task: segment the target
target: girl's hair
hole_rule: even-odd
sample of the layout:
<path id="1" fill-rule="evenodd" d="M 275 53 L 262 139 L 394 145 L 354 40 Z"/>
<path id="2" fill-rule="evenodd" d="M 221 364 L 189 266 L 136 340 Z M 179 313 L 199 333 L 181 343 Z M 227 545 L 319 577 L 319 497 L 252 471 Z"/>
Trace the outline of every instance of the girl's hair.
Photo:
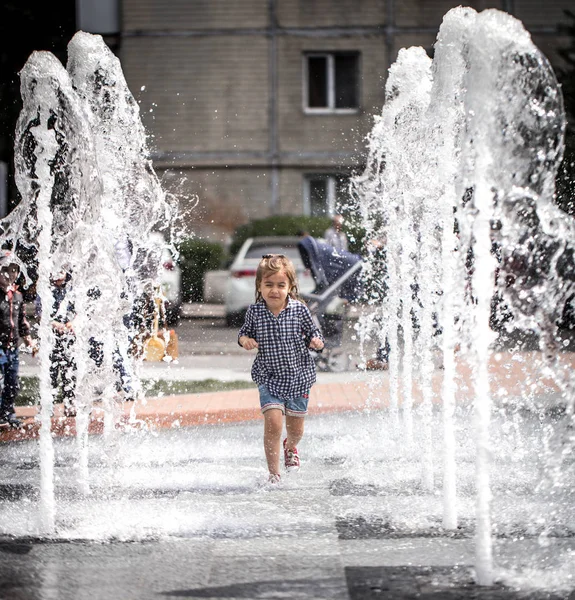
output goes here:
<path id="1" fill-rule="evenodd" d="M 297 279 L 294 265 L 289 258 L 280 254 L 271 254 L 263 256 L 259 264 L 256 272 L 255 291 L 256 303 L 262 299 L 262 295 L 259 289 L 261 285 L 263 278 L 284 271 L 287 277 L 289 285 L 288 296 L 295 300 L 300 300 Z"/>

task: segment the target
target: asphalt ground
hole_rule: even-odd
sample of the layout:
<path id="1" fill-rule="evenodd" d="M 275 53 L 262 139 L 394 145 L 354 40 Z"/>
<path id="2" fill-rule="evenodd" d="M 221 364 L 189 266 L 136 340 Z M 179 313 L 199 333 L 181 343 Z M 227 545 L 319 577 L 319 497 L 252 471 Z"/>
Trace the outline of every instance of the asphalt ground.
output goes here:
<path id="1" fill-rule="evenodd" d="M 223 307 L 219 305 L 184 305 L 184 316 L 174 329 L 178 337 L 179 356 L 176 363 L 160 362 L 143 363 L 141 373 L 143 377 L 159 377 L 170 380 L 178 379 L 185 380 L 219 379 L 223 381 L 251 381 L 250 371 L 255 353 L 242 349 L 237 342 L 238 328 L 226 326 L 223 314 Z M 326 382 L 348 380 L 350 375 L 356 376 L 360 371 L 358 367 L 363 359 L 354 327 L 357 322 L 355 317 L 344 322 L 341 350 L 346 355 L 347 373 L 318 372 L 318 382 Z M 36 375 L 38 371 L 38 360 L 26 354 L 21 354 L 21 375 Z M 368 359 L 375 351 L 375 344 L 366 347 L 366 355 Z"/>

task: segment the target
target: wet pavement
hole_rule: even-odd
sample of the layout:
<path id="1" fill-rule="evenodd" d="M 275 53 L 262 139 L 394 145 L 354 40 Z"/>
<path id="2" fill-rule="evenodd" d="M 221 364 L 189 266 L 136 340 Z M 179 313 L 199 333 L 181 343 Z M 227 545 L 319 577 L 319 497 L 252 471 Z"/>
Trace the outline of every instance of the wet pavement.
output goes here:
<path id="1" fill-rule="evenodd" d="M 386 410 L 309 416 L 300 450 L 303 466 L 298 473 L 284 474 L 280 486 L 267 485 L 260 421 L 91 437 L 89 496 L 78 493 L 76 478 L 77 445 L 73 438 L 55 439 L 56 530 L 49 536 L 39 534 L 39 448 L 33 440 L 3 445 L 0 465 L 0 599 L 58 599 L 259 598 L 327 599 L 416 598 L 568 598 L 574 585 L 575 525 L 572 508 L 575 489 L 574 457 L 564 457 L 561 476 L 551 470 L 569 437 L 569 421 L 564 415 L 506 411 L 493 418 L 493 493 L 494 555 L 498 584 L 483 589 L 473 584 L 474 542 L 474 457 L 471 410 L 460 407 L 457 414 L 458 528 L 452 531 L 442 528 L 441 413 L 433 415 L 434 488 L 427 491 L 422 484 L 422 450 L 419 444 L 406 444 L 405 437 Z M 415 440 L 419 440 L 424 422 L 415 412 Z M 544 440 L 549 452 L 540 452 Z"/>
<path id="2" fill-rule="evenodd" d="M 424 418 L 420 410 L 421 391 L 415 385 L 414 442 L 409 441 L 401 424 L 389 411 L 389 373 L 360 373 L 354 366 L 360 359 L 351 322 L 344 340 L 350 350 L 350 371 L 319 374 L 301 447 L 302 467 L 298 473 L 284 474 L 280 486 L 267 485 L 261 426 L 253 390 L 159 398 L 139 407 L 136 421 L 146 423 L 89 436 L 90 494 L 79 492 L 77 463 L 78 449 L 72 422 L 56 416 L 62 436 L 54 438 L 56 529 L 48 535 L 41 530 L 39 445 L 32 435 L 0 445 L 0 600 L 214 598 L 341 599 L 470 598 L 575 599 L 575 468 L 573 427 L 556 383 L 534 353 L 501 351 L 494 355 L 491 368 L 495 404 L 492 427 L 492 509 L 495 586 L 481 587 L 474 584 L 475 540 L 475 456 L 472 409 L 468 401 L 470 370 L 461 364 L 458 383 L 461 394 L 456 414 L 457 530 L 442 528 L 443 424 L 439 406 L 434 411 L 432 421 L 433 456 L 430 462 L 423 449 Z M 178 379 L 248 379 L 252 357 L 234 344 L 236 332 L 209 318 L 184 322 L 179 329 L 181 356 L 177 364 L 145 364 L 145 376 Z M 563 372 L 573 372 L 574 354 L 562 353 Z M 423 470 L 432 464 L 434 489 L 426 489 Z M 439 397 L 443 372 L 437 368 L 431 385 Z M 33 375 L 38 368 L 30 358 L 24 366 Z"/>

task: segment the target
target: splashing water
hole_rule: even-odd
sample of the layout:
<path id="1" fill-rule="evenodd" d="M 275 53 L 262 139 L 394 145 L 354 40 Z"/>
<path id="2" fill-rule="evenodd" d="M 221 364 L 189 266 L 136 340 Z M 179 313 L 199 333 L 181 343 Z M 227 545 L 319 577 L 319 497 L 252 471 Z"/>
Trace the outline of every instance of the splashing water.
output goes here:
<path id="1" fill-rule="evenodd" d="M 433 352 L 442 350 L 443 372 L 440 397 L 443 409 L 443 460 L 444 528 L 457 527 L 457 510 L 454 414 L 456 396 L 463 400 L 471 393 L 475 409 L 476 475 L 476 577 L 479 584 L 490 585 L 494 580 L 490 477 L 492 449 L 489 438 L 493 391 L 490 383 L 493 348 L 520 332 L 537 335 L 544 372 L 557 383 L 569 416 L 573 411 L 573 383 L 569 368 L 557 358 L 561 347 L 556 325 L 561 310 L 573 289 L 573 221 L 553 204 L 554 179 L 562 157 L 565 117 L 559 87 L 549 63 L 534 45 L 519 20 L 497 10 L 476 11 L 460 7 L 447 12 L 439 32 L 432 62 L 419 47 L 401 50 L 386 83 L 386 103 L 370 134 L 368 163 L 365 173 L 352 182 L 352 191 L 360 205 L 368 238 L 387 240 L 387 297 L 360 326 L 368 330 L 376 321 L 387 326 L 373 335 L 390 340 L 389 379 L 391 404 L 394 409 L 402 395 L 403 427 L 408 446 L 414 435 L 412 417 L 412 364 L 422 393 L 421 448 L 418 459 L 422 468 L 422 487 L 434 488 L 430 427 L 433 397 Z M 573 440 L 548 428 L 542 434 L 542 446 L 548 449 L 541 461 L 551 485 L 561 483 L 561 458 Z M 458 369 L 465 365 L 473 371 L 472 391 L 457 390 Z M 536 397 L 532 390 L 530 409 L 536 410 Z M 404 386 L 400 393 L 399 358 Z M 518 359 L 533 360 L 532 354 Z"/>
<path id="2" fill-rule="evenodd" d="M 132 245 L 146 252 L 145 240 L 152 226 L 169 224 L 173 213 L 150 166 L 144 132 L 119 65 L 99 37 L 80 33 L 71 41 L 67 70 L 48 53 L 34 53 L 22 72 L 23 108 L 17 132 L 17 177 L 23 201 L 3 224 L 3 242 L 36 248 L 39 268 L 38 288 L 46 304 L 51 301 L 49 274 L 66 263 L 74 274 L 73 298 L 77 308 L 78 440 L 52 440 L 48 434 L 52 403 L 50 384 L 42 385 L 42 435 L 39 448 L 28 442 L 12 445 L 5 451 L 6 480 L 17 481 L 22 496 L 1 505 L 0 529 L 16 536 L 46 535 L 71 540 L 141 540 L 204 535 L 249 538 L 279 531 L 284 536 L 332 531 L 334 514 L 345 524 L 383 522 L 387 529 L 409 536 L 438 533 L 442 527 L 477 536 L 476 566 L 478 583 L 493 580 L 491 522 L 498 535 L 500 565 L 504 540 L 533 542 L 518 553 L 513 545 L 507 556 L 508 580 L 531 585 L 539 573 L 530 574 L 532 548 L 544 556 L 547 543 L 557 551 L 553 584 L 569 585 L 573 554 L 568 541 L 575 528 L 572 515 L 574 464 L 569 458 L 569 422 L 540 419 L 541 397 L 529 381 L 514 397 L 500 398 L 490 386 L 493 340 L 488 309 L 495 294 L 511 319 L 502 334 L 535 328 L 545 355 L 552 354 L 540 372 L 562 386 L 562 402 L 572 402 L 572 378 L 556 359 L 557 343 L 554 331 L 557 308 L 572 291 L 555 276 L 570 260 L 571 223 L 552 205 L 553 173 L 560 159 L 564 118 L 553 74 L 519 24 L 500 12 L 457 9 L 445 16 L 432 62 L 420 48 L 402 51 L 389 76 L 384 110 L 371 135 L 368 169 L 355 185 L 369 236 L 387 242 L 388 292 L 359 330 L 362 337 L 390 343 L 390 417 L 370 413 L 311 419 L 306 470 L 287 490 L 311 500 L 302 504 L 259 488 L 261 433 L 256 423 L 226 430 L 172 431 L 152 436 L 134 431 L 115 440 L 117 455 L 112 465 L 107 453 L 114 422 L 116 372 L 111 356 L 127 347 L 123 316 L 143 284 L 143 274 L 118 264 L 117 243 L 124 232 Z M 87 427 L 96 385 L 107 400 L 107 435 L 88 441 Z M 48 382 L 51 333 L 43 311 L 41 327 L 43 382 Z M 40 525 L 32 515 L 37 461 L 41 464 Z M 99 368 L 88 358 L 91 338 L 104 342 L 104 360 Z M 474 369 L 473 392 L 461 388 L 461 368 Z M 488 119 L 468 118 L 482 100 L 490 103 Z M 438 353 L 443 359 L 440 387 L 432 363 Z M 467 395 L 475 401 L 477 413 L 470 427 Z M 411 390 L 423 387 L 420 413 Z M 431 405 L 441 398 L 443 413 L 438 420 Z M 513 352 L 519 366 L 534 357 Z M 433 491 L 443 479 L 443 503 Z M 497 263 L 489 253 L 494 243 L 500 251 Z M 378 274 L 378 264 L 371 262 L 365 272 Z M 475 478 L 471 466 L 481 448 Z M 443 463 L 434 460 L 443 443 Z M 349 489 L 363 491 L 361 502 Z M 58 506 L 54 500 L 54 478 L 57 482 Z M 515 565 L 525 570 L 509 576 Z M 381 435 L 385 425 L 393 435 Z M 469 273 L 470 256 L 476 269 Z"/>
<path id="3" fill-rule="evenodd" d="M 35 250 L 38 273 L 37 291 L 45 307 L 52 306 L 51 275 L 64 270 L 72 275 L 72 284 L 66 298 L 75 306 L 74 331 L 74 361 L 77 367 L 75 394 L 79 490 L 86 495 L 90 492 L 88 465 L 88 428 L 95 395 L 100 393 L 104 410 L 105 435 L 111 436 L 116 429 L 117 389 L 136 394 L 139 388 L 136 359 L 128 352 L 132 332 L 126 322 L 136 298 L 157 276 L 158 259 L 146 242 L 152 229 L 169 230 L 175 215 L 151 166 L 145 133 L 139 117 L 139 109 L 126 84 L 119 62 L 99 36 L 78 32 L 70 42 L 67 70 L 50 52 L 33 52 L 20 73 L 23 106 L 17 126 L 15 155 L 16 181 L 23 201 L 3 222 L 2 243 L 16 250 L 26 246 Z M 41 531 L 48 534 L 54 530 L 55 511 L 53 473 L 54 453 L 50 431 L 54 391 L 50 382 L 50 358 L 54 344 L 49 311 L 43 309 L 40 320 L 41 458 Z M 150 258 L 142 261 L 149 269 L 136 270 L 134 256 Z"/>

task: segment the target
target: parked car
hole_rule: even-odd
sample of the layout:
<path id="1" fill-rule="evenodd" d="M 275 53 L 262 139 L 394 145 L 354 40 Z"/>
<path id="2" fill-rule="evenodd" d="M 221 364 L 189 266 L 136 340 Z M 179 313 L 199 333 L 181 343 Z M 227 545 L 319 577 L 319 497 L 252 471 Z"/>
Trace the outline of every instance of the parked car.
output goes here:
<path id="1" fill-rule="evenodd" d="M 181 270 L 174 257 L 170 246 L 161 233 L 153 231 L 150 235 L 146 249 L 142 249 L 134 261 L 134 267 L 144 278 L 149 277 L 159 284 L 165 299 L 166 319 L 169 325 L 175 325 L 180 318 L 182 305 L 181 284 Z"/>
<path id="2" fill-rule="evenodd" d="M 299 240 L 298 236 L 288 237 L 271 237 L 256 237 L 247 239 L 239 250 L 230 267 L 230 272 L 226 287 L 225 302 L 225 315 L 227 326 L 238 326 L 242 324 L 248 306 L 255 302 L 255 277 L 257 267 L 263 255 L 268 254 L 285 254 L 294 264 L 301 292 L 311 293 L 315 286 L 312 276 L 305 268 L 301 260 L 297 246 Z"/>

